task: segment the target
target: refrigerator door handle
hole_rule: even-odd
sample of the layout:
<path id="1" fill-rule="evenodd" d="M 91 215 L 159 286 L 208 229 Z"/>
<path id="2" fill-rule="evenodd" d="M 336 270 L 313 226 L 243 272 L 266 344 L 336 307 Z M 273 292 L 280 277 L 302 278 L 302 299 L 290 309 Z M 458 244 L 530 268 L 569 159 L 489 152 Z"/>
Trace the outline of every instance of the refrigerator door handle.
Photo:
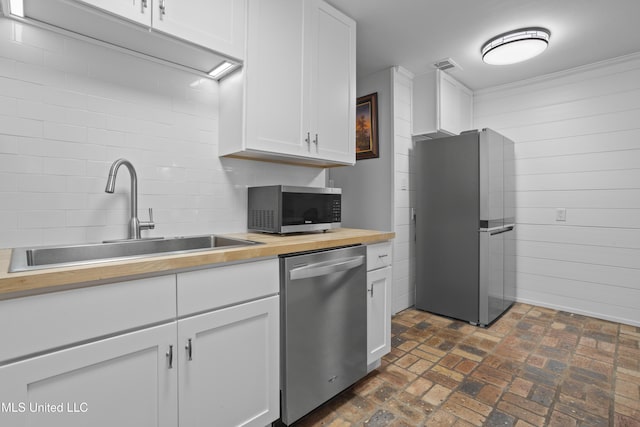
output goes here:
<path id="1" fill-rule="evenodd" d="M 478 230 L 481 232 L 487 232 L 491 233 L 505 229 L 503 225 L 500 226 L 490 227 L 482 227 Z"/>
<path id="2" fill-rule="evenodd" d="M 495 235 L 500 234 L 511 231 L 513 230 L 515 226 L 513 225 L 508 225 L 510 226 L 501 227 L 497 230 L 493 231 L 490 231 L 490 235 Z"/>

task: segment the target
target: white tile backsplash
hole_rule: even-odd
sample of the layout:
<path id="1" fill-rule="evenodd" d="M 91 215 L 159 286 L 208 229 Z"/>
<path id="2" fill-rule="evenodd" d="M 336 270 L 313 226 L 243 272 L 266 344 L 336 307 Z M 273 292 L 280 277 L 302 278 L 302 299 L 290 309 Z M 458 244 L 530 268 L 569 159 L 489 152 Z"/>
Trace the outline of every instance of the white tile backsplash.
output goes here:
<path id="1" fill-rule="evenodd" d="M 67 181 L 67 177 L 63 176 L 56 176 L 41 174 L 25 174 L 18 180 L 18 190 L 21 192 L 31 192 L 35 193 L 40 192 L 56 192 L 65 190 Z"/>
<path id="2" fill-rule="evenodd" d="M 168 66 L 0 17 L 0 201 L 0 247 L 87 242 L 126 237 L 129 212 L 129 176 L 124 167 L 119 171 L 115 194 L 105 194 L 104 189 L 110 165 L 118 158 L 125 157 L 135 165 L 138 176 L 139 217 L 146 220 L 148 207 L 153 207 L 156 230 L 142 232 L 148 236 L 163 236 L 246 231 L 246 187 L 252 185 L 285 184 L 325 186 L 325 171 L 318 169 L 218 157 L 218 82 Z"/>
<path id="3" fill-rule="evenodd" d="M 0 231 L 4 231 L 15 230 L 17 226 L 18 217 L 16 212 L 4 211 L 0 211 Z"/>
<path id="4" fill-rule="evenodd" d="M 43 96 L 42 85 L 38 82 L 24 81 L 22 76 L 11 67 L 6 65 L 1 69 L 7 73 L 0 76 L 0 95 L 8 97 L 12 97 L 17 99 L 37 101 L 42 101 Z M 0 50 L 4 56 L 5 55 L 10 52 Z"/>
<path id="5" fill-rule="evenodd" d="M 8 173 L 0 173 L 0 192 L 14 192 L 18 191 L 18 187 L 19 183 L 18 176 Z M 2 212 L 0 209 L 0 215 Z"/>
<path id="6" fill-rule="evenodd" d="M 18 154 L 8 153 L 0 153 L 0 171 L 4 173 L 13 173 L 20 174 L 24 173 L 29 174 L 38 173 L 42 172 L 43 159 L 38 157 L 24 156 Z M 28 142 L 22 139 L 16 139 L 20 144 Z M 0 123 L 0 129 L 2 129 L 1 121 Z M 18 174 L 16 178 L 21 177 Z"/>
<path id="7" fill-rule="evenodd" d="M 43 228 L 64 227 L 66 224 L 65 212 L 61 210 L 40 210 L 36 211 L 25 211 L 21 212 L 18 221 L 18 229 L 39 228 Z"/>
<path id="8" fill-rule="evenodd" d="M 25 119 L 18 117 L 4 116 L 0 116 L 0 128 L 5 135 L 35 137 L 35 138 L 43 136 L 43 124 L 40 120 Z"/>
<path id="9" fill-rule="evenodd" d="M 18 107 L 18 103 L 16 99 L 3 96 L 0 96 L 0 115 L 9 115 L 14 113 Z M 0 62 L 0 68 L 2 65 Z"/>

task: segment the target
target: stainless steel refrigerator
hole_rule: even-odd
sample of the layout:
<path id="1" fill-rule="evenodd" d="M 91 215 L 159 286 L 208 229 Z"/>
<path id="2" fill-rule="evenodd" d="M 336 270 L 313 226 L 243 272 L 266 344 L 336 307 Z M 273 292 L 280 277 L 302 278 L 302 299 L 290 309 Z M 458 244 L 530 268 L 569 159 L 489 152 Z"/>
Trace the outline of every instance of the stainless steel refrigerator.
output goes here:
<path id="1" fill-rule="evenodd" d="M 486 129 L 449 137 L 416 142 L 415 154 L 417 199 L 416 208 L 416 308 L 484 326 L 489 324 L 510 307 L 515 298 L 515 179 L 513 142 L 495 131 Z"/>

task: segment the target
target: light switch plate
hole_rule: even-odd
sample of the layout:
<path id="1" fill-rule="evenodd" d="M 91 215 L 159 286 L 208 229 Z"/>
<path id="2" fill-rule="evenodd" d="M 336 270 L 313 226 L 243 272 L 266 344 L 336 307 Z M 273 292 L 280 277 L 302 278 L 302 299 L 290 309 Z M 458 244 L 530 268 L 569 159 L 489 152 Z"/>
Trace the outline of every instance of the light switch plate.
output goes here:
<path id="1" fill-rule="evenodd" d="M 561 221 L 566 222 L 566 208 L 557 208 L 556 211 L 556 221 Z"/>

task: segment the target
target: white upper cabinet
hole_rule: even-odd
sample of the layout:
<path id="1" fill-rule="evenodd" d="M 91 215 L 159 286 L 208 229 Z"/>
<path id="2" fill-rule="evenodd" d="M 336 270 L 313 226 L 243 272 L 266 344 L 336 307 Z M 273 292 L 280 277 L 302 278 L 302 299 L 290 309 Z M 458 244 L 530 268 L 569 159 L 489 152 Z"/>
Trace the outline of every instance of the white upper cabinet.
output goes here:
<path id="1" fill-rule="evenodd" d="M 87 37 L 91 40 L 97 40 L 144 55 L 207 73 L 226 60 L 237 63 L 244 59 L 246 24 L 246 0 L 32 0 L 22 0 L 24 8 L 23 14 L 26 21 L 35 25 L 65 30 L 72 37 Z M 9 8 L 9 0 L 0 0 L 7 15 L 20 12 Z"/>
<path id="2" fill-rule="evenodd" d="M 245 17 L 246 0 L 147 0 L 153 3 L 153 17 L 152 28 L 179 38 L 237 58 L 242 58 L 244 53 Z"/>
<path id="3" fill-rule="evenodd" d="M 413 82 L 412 111 L 412 135 L 419 137 L 436 137 L 457 135 L 466 130 L 472 129 L 473 119 L 472 114 L 473 92 L 448 74 L 439 70 L 435 70 L 426 74 L 415 76 Z"/>
<path id="4" fill-rule="evenodd" d="M 224 79 L 220 85 L 220 155 L 277 161 L 318 166 L 328 166 L 355 163 L 355 22 L 334 8 L 320 0 L 261 0 L 249 0 L 248 11 L 247 56 L 243 71 Z"/>
<path id="5" fill-rule="evenodd" d="M 324 2 L 317 2 L 317 6 L 312 8 L 312 33 L 308 38 L 313 45 L 307 50 L 315 54 L 310 56 L 311 68 L 311 84 L 306 105 L 310 114 L 309 128 L 312 134 L 312 151 L 321 158 L 342 163 L 354 163 L 355 158 L 355 25 L 353 21 Z"/>
<path id="6" fill-rule="evenodd" d="M 84 3 L 104 10 L 131 21 L 147 26 L 151 26 L 152 22 L 152 11 L 150 5 L 152 0 L 76 0 L 80 3 Z"/>
<path id="7" fill-rule="evenodd" d="M 192 0 L 188 1 L 178 0 L 77 0 L 115 15 L 201 46 L 238 58 L 243 58 L 245 26 L 245 10 L 246 0 Z"/>
<path id="8" fill-rule="evenodd" d="M 248 56 L 245 70 L 246 100 L 246 148 L 268 153 L 280 153 L 293 156 L 301 156 L 305 154 L 303 120 L 303 90 L 304 78 L 302 70 L 303 56 L 303 27 L 305 2 L 285 0 L 250 0 L 248 14 Z M 225 138 L 223 142 L 229 152 L 241 151 L 242 137 L 238 136 L 232 140 Z M 243 83 L 239 76 L 234 76 L 236 81 L 221 81 L 221 90 L 225 95 L 227 87 L 232 84 L 242 91 Z M 239 128 L 243 127 L 241 114 L 232 118 L 238 121 L 232 124 Z M 225 109 L 226 98 L 220 101 L 221 110 Z M 225 129 L 226 122 L 221 124 L 221 129 Z"/>

